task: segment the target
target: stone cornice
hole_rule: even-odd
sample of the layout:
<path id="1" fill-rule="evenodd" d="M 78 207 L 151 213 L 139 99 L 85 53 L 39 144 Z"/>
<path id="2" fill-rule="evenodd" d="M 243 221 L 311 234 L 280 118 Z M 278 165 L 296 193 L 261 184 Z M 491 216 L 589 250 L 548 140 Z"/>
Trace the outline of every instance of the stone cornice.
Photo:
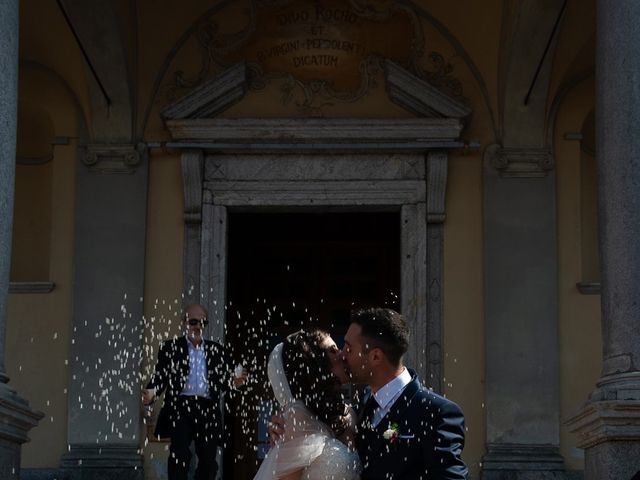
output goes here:
<path id="1" fill-rule="evenodd" d="M 165 122 L 176 142 L 170 146 L 189 148 L 203 148 L 221 151 L 319 151 L 425 151 L 437 148 L 453 148 L 462 146 L 458 139 L 462 129 L 462 122 L 456 119 L 435 118 L 419 119 L 307 119 L 214 119 L 172 120 Z"/>

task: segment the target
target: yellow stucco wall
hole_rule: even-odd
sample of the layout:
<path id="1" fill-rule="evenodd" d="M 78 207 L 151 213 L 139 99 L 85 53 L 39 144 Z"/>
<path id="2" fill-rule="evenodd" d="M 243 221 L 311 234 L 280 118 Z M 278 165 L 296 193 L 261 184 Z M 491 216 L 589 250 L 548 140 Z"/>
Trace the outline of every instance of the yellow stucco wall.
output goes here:
<path id="1" fill-rule="evenodd" d="M 450 160 L 447 196 L 447 216 L 444 233 L 445 243 L 444 266 L 444 378 L 446 396 L 460 404 L 465 414 L 467 434 L 464 458 L 476 478 L 485 446 L 484 379 L 484 336 L 482 250 L 482 160 L 478 151 L 469 154 L 455 156 Z"/>
<path id="2" fill-rule="evenodd" d="M 581 222 L 581 210 L 580 141 L 564 139 L 565 134 L 580 132 L 585 118 L 594 106 L 594 82 L 592 78 L 579 84 L 565 98 L 559 111 L 555 127 L 555 149 L 557 172 L 557 192 L 559 273 L 558 271 L 559 298 L 560 377 L 561 393 L 561 452 L 570 468 L 583 469 L 582 451 L 575 448 L 576 436 L 570 433 L 564 422 L 577 413 L 579 408 L 587 399 L 600 375 L 602 358 L 601 350 L 600 295 L 581 295 L 575 284 L 583 280 L 582 263 L 582 230 L 585 226 Z"/>
<path id="3" fill-rule="evenodd" d="M 69 352 L 72 291 L 75 140 L 70 146 L 57 147 L 51 168 L 51 238 L 49 274 L 57 289 L 46 295 L 10 295 L 7 362 L 12 385 L 48 416 L 31 434 L 33 441 L 23 448 L 23 466 L 55 468 L 66 448 L 66 361 Z M 468 429 L 465 458 L 476 476 L 485 449 L 482 205 L 482 150 L 457 151 L 451 154 L 447 195 L 447 217 L 444 228 L 445 393 L 464 407 Z M 580 130 L 586 104 L 594 101 L 583 85 L 565 100 L 558 114 L 554 137 L 558 184 L 558 214 L 561 411 L 564 420 L 578 408 L 596 381 L 600 363 L 599 298 L 579 295 L 574 285 L 580 278 L 579 240 L 580 236 L 579 159 L 578 143 L 563 140 L 563 132 Z M 429 32 L 427 50 L 435 49 L 448 56 L 474 113 L 463 135 L 465 140 L 478 140 L 483 147 L 495 142 L 494 129 L 498 100 L 498 81 L 502 1 L 464 0 L 456 3 L 427 0 L 415 3 L 442 24 L 438 29 L 421 17 Z M 182 286 L 183 210 L 180 158 L 175 152 L 151 149 L 149 177 L 144 313 L 147 324 L 145 343 L 145 371 L 154 362 L 160 333 L 175 333 Z M 52 119 L 56 134 L 78 137 L 77 123 L 88 114 L 87 72 L 67 27 L 54 2 L 31 0 L 22 2 L 21 45 L 21 97 L 44 107 Z M 195 43 L 187 41 L 171 61 L 166 61 L 179 39 L 200 16 L 217 5 L 203 0 L 181 4 L 165 0 L 137 4 L 138 31 L 137 66 L 137 130 L 147 142 L 169 139 L 157 112 L 167 103 L 166 88 L 178 68 L 197 70 L 200 61 Z M 583 50 L 591 35 L 578 25 L 593 20 L 588 12 L 581 12 L 576 1 L 569 2 L 570 33 L 562 33 L 554 66 L 549 106 L 558 89 L 572 71 L 579 71 L 588 57 Z M 378 85 L 365 99 L 353 104 L 339 104 L 324 111 L 326 116 L 399 117 L 411 115 L 387 100 L 382 77 Z M 295 116 L 300 113 L 276 99 L 275 85 L 260 92 L 249 92 L 244 100 L 223 114 L 228 117 Z M 145 448 L 145 468 L 151 480 L 164 461 L 166 444 L 153 443 Z M 562 427 L 561 450 L 570 468 L 582 468 L 578 452 L 573 449 L 575 438 Z M 39 351 L 51 352 L 45 375 L 39 357 Z M 123 23 L 126 39 L 134 38 L 129 20 Z M 467 55 L 481 76 L 477 78 L 462 54 Z M 128 10 L 124 4 L 119 4 L 121 13 Z M 10 340 L 23 338 L 24 345 Z M 17 184 L 21 191 L 29 186 Z"/>
<path id="4" fill-rule="evenodd" d="M 568 4 L 554 59 L 548 103 L 549 115 L 549 140 L 552 144 L 556 167 L 557 191 L 559 328 L 561 451 L 568 469 L 584 469 L 583 451 L 575 447 L 577 438 L 564 423 L 575 414 L 587 399 L 600 375 L 602 356 L 599 295 L 581 295 L 576 286 L 578 282 L 595 279 L 585 277 L 582 264 L 593 264 L 593 259 L 584 258 L 582 235 L 593 237 L 594 233 L 586 230 L 596 228 L 593 224 L 587 225 L 582 222 L 583 212 L 594 207 L 582 203 L 587 200 L 581 195 L 580 140 L 566 140 L 565 133 L 581 133 L 585 119 L 595 106 L 593 69 L 595 53 L 595 3 L 570 0 Z"/>
<path id="5" fill-rule="evenodd" d="M 30 432 L 31 442 L 24 445 L 22 453 L 22 465 L 36 468 L 57 467 L 62 454 L 66 451 L 67 435 L 67 394 L 68 380 L 67 363 L 72 335 L 71 328 L 71 311 L 73 280 L 74 211 L 75 169 L 79 117 L 74 100 L 60 80 L 48 70 L 40 67 L 27 67 L 20 70 L 19 102 L 26 98 L 36 103 L 51 116 L 54 135 L 70 137 L 69 145 L 54 147 L 54 159 L 46 166 L 50 174 L 50 192 L 47 201 L 50 205 L 48 260 L 48 278 L 30 278 L 18 272 L 19 280 L 41 281 L 48 280 L 55 283 L 54 291 L 46 294 L 10 294 L 7 317 L 6 365 L 11 385 L 21 395 L 30 401 L 32 407 L 46 414 L 39 426 Z M 34 186 L 24 182 L 29 180 L 19 172 L 16 178 L 16 190 L 27 192 Z M 26 199 L 21 205 L 30 210 Z M 43 166 L 28 167 L 23 169 L 39 169 Z M 29 254 L 21 250 L 17 250 L 18 255 Z M 15 214 L 19 216 L 23 213 L 18 209 Z"/>
<path id="6" fill-rule="evenodd" d="M 150 160 L 147 222 L 144 311 L 146 324 L 144 344 L 143 362 L 144 377 L 148 379 L 157 357 L 158 346 L 162 340 L 179 332 L 182 284 L 183 214 L 182 179 L 180 159 L 177 155 L 164 154 L 159 151 L 153 151 Z M 154 479 L 165 469 L 168 443 L 164 442 L 152 442 L 144 448 L 145 472 L 147 478 Z"/>

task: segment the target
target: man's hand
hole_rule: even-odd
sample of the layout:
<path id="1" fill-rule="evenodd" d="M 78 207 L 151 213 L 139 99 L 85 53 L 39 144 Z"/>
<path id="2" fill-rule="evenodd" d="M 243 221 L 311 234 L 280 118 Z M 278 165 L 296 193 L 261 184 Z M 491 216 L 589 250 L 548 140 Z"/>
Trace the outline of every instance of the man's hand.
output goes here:
<path id="1" fill-rule="evenodd" d="M 239 375 L 234 375 L 233 382 L 233 384 L 234 388 L 238 388 L 245 384 L 248 378 L 248 372 L 244 367 Z"/>
<path id="2" fill-rule="evenodd" d="M 271 417 L 271 421 L 268 425 L 269 441 L 272 447 L 278 442 L 283 435 L 285 431 L 285 425 L 284 418 L 276 414 Z"/>
<path id="3" fill-rule="evenodd" d="M 155 398 L 155 390 L 153 389 L 143 389 L 142 392 L 142 404 L 145 406 L 152 404 Z"/>

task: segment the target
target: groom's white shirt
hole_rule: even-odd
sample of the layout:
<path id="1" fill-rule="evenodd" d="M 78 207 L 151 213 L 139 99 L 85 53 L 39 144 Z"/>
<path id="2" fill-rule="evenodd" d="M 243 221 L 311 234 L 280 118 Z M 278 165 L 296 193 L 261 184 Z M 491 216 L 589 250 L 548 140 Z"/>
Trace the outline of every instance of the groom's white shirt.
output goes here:
<path id="1" fill-rule="evenodd" d="M 405 367 L 402 373 L 387 383 L 374 394 L 374 397 L 379 406 L 374 412 L 372 423 L 374 427 L 377 427 L 378 425 L 391 409 L 393 405 L 407 385 L 411 382 L 412 376 Z"/>

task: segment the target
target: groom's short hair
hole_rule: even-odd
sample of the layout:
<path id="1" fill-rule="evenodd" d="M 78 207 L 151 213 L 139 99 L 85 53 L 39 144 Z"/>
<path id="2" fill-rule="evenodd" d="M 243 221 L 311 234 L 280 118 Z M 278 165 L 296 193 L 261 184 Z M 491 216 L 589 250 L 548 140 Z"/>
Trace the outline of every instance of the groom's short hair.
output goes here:
<path id="1" fill-rule="evenodd" d="M 403 316 L 394 310 L 386 308 L 370 308 L 357 310 L 351 312 L 351 322 L 361 326 L 361 335 L 366 338 L 368 346 L 367 351 L 373 348 L 380 348 L 385 354 L 390 363 L 395 366 L 399 366 L 403 355 L 407 352 L 409 343 L 409 331 Z"/>

